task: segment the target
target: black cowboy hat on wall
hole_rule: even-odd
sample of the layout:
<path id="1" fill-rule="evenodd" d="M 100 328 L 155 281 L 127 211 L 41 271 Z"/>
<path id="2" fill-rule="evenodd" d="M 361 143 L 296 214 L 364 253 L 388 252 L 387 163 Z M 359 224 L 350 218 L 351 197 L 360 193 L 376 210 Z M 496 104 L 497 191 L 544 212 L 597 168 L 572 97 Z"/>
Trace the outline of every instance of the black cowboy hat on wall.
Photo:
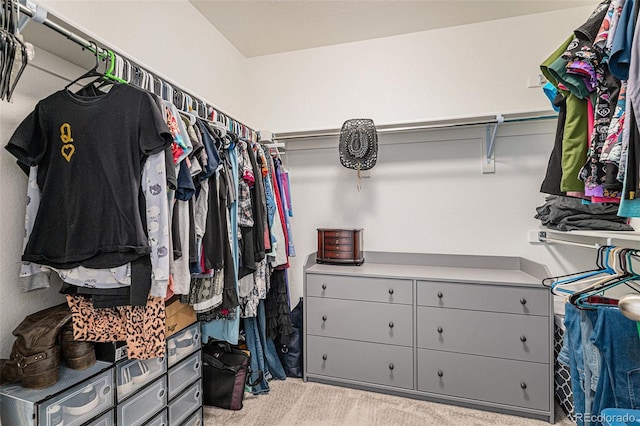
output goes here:
<path id="1" fill-rule="evenodd" d="M 357 170 L 358 182 L 358 190 L 360 190 L 360 170 L 368 170 L 374 167 L 377 161 L 378 145 L 378 141 L 377 132 L 373 120 L 369 119 L 349 119 L 342 125 L 339 142 L 339 152 L 341 164 L 347 168 Z"/>

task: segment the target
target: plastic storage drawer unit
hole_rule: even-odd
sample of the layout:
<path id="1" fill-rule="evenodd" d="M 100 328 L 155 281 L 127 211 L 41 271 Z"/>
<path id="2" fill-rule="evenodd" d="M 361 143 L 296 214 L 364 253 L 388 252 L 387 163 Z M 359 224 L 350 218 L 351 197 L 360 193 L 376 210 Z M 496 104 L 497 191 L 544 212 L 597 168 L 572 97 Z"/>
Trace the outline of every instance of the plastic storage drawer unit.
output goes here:
<path id="1" fill-rule="evenodd" d="M 115 415 L 114 410 L 110 410 L 97 418 L 85 424 L 85 426 L 111 426 L 115 425 Z"/>
<path id="2" fill-rule="evenodd" d="M 169 421 L 171 425 L 178 425 L 188 418 L 191 413 L 202 406 L 202 390 L 201 381 L 199 380 L 172 401 L 169 405 Z"/>
<path id="3" fill-rule="evenodd" d="M 183 422 L 183 426 L 202 426 L 203 424 L 203 415 L 202 408 L 199 408 L 184 424 Z"/>
<path id="4" fill-rule="evenodd" d="M 162 375 L 167 371 L 165 356 L 146 360 L 131 360 L 117 364 L 115 368 L 117 387 L 117 400 L 120 402 L 127 398 L 127 397 Z"/>
<path id="5" fill-rule="evenodd" d="M 153 416 L 166 406 L 167 398 L 166 377 L 162 376 L 150 385 L 117 406 L 117 423 L 120 425 L 134 426 L 142 424 Z"/>
<path id="6" fill-rule="evenodd" d="M 167 339 L 167 351 L 168 367 L 171 367 L 197 350 L 201 348 L 200 335 L 200 330 L 199 323 L 196 323 L 173 335 Z"/>
<path id="7" fill-rule="evenodd" d="M 154 417 L 147 423 L 146 422 L 145 426 L 167 426 L 169 425 L 168 420 L 168 416 L 167 409 L 164 409 Z"/>
<path id="8" fill-rule="evenodd" d="M 201 354 L 199 351 L 183 361 L 171 368 L 168 373 L 168 396 L 170 400 L 177 396 L 180 392 L 190 385 L 195 381 L 201 377 L 202 368 L 201 361 Z"/>

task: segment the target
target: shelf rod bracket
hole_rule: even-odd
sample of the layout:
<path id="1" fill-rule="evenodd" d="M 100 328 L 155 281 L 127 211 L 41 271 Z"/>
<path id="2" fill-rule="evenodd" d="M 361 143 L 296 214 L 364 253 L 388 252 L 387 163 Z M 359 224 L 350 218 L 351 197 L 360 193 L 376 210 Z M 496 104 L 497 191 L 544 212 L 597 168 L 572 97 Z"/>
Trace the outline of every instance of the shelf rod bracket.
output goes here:
<path id="1" fill-rule="evenodd" d="M 483 151 L 482 172 L 486 174 L 487 173 L 495 173 L 495 154 L 494 152 L 495 142 L 498 126 L 504 122 L 504 116 L 499 113 L 496 117 L 496 121 L 493 125 L 489 124 L 486 125 L 486 129 L 485 138 L 483 146 Z"/>
<path id="2" fill-rule="evenodd" d="M 538 231 L 538 242 L 566 245 L 577 247 L 580 247 L 593 249 L 597 249 L 601 246 L 598 243 L 590 244 L 581 243 L 554 238 L 548 237 L 546 232 L 542 231 Z"/>

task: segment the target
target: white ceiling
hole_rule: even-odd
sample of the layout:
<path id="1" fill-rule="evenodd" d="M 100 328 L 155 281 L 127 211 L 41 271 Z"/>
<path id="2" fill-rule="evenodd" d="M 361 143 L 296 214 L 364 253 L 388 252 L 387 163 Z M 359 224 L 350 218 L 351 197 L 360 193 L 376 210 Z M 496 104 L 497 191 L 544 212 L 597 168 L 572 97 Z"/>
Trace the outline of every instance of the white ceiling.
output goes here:
<path id="1" fill-rule="evenodd" d="M 563 1 L 551 0 L 426 0 L 416 1 L 394 0 L 371 0 L 365 1 L 341 0 L 188 0 L 246 57 L 251 57 L 389 36 L 549 11 L 598 4 L 598 0 L 567 0 Z"/>

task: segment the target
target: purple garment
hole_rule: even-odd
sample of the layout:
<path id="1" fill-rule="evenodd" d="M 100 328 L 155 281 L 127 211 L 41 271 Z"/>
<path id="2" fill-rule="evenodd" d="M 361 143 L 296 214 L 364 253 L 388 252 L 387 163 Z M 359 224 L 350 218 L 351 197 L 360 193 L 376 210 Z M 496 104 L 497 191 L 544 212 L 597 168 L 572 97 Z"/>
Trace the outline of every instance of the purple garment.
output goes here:
<path id="1" fill-rule="evenodd" d="M 574 59 L 567 64 L 567 73 L 579 75 L 583 78 L 586 87 L 589 92 L 593 92 L 597 86 L 597 79 L 595 70 L 593 66 L 590 62 L 584 60 L 578 59 Z"/>
<path id="2" fill-rule="evenodd" d="M 591 187 L 585 185 L 585 194 L 586 196 L 595 197 L 604 197 L 603 190 L 603 186 L 602 184 Z"/>
<path id="3" fill-rule="evenodd" d="M 283 172 L 282 174 L 283 186 L 285 191 L 287 206 L 288 217 L 293 217 L 293 211 L 291 199 L 291 193 L 290 189 L 288 172 Z"/>
<path id="4" fill-rule="evenodd" d="M 289 218 L 290 216 L 287 207 L 286 193 L 284 192 L 283 177 L 284 173 L 282 171 L 280 159 L 273 162 L 275 165 L 276 179 L 281 197 L 281 201 L 282 207 L 284 214 L 285 223 L 287 231 L 288 237 L 288 243 L 287 252 L 288 256 L 293 257 L 295 256 L 295 247 L 293 243 L 293 238 Z"/>

